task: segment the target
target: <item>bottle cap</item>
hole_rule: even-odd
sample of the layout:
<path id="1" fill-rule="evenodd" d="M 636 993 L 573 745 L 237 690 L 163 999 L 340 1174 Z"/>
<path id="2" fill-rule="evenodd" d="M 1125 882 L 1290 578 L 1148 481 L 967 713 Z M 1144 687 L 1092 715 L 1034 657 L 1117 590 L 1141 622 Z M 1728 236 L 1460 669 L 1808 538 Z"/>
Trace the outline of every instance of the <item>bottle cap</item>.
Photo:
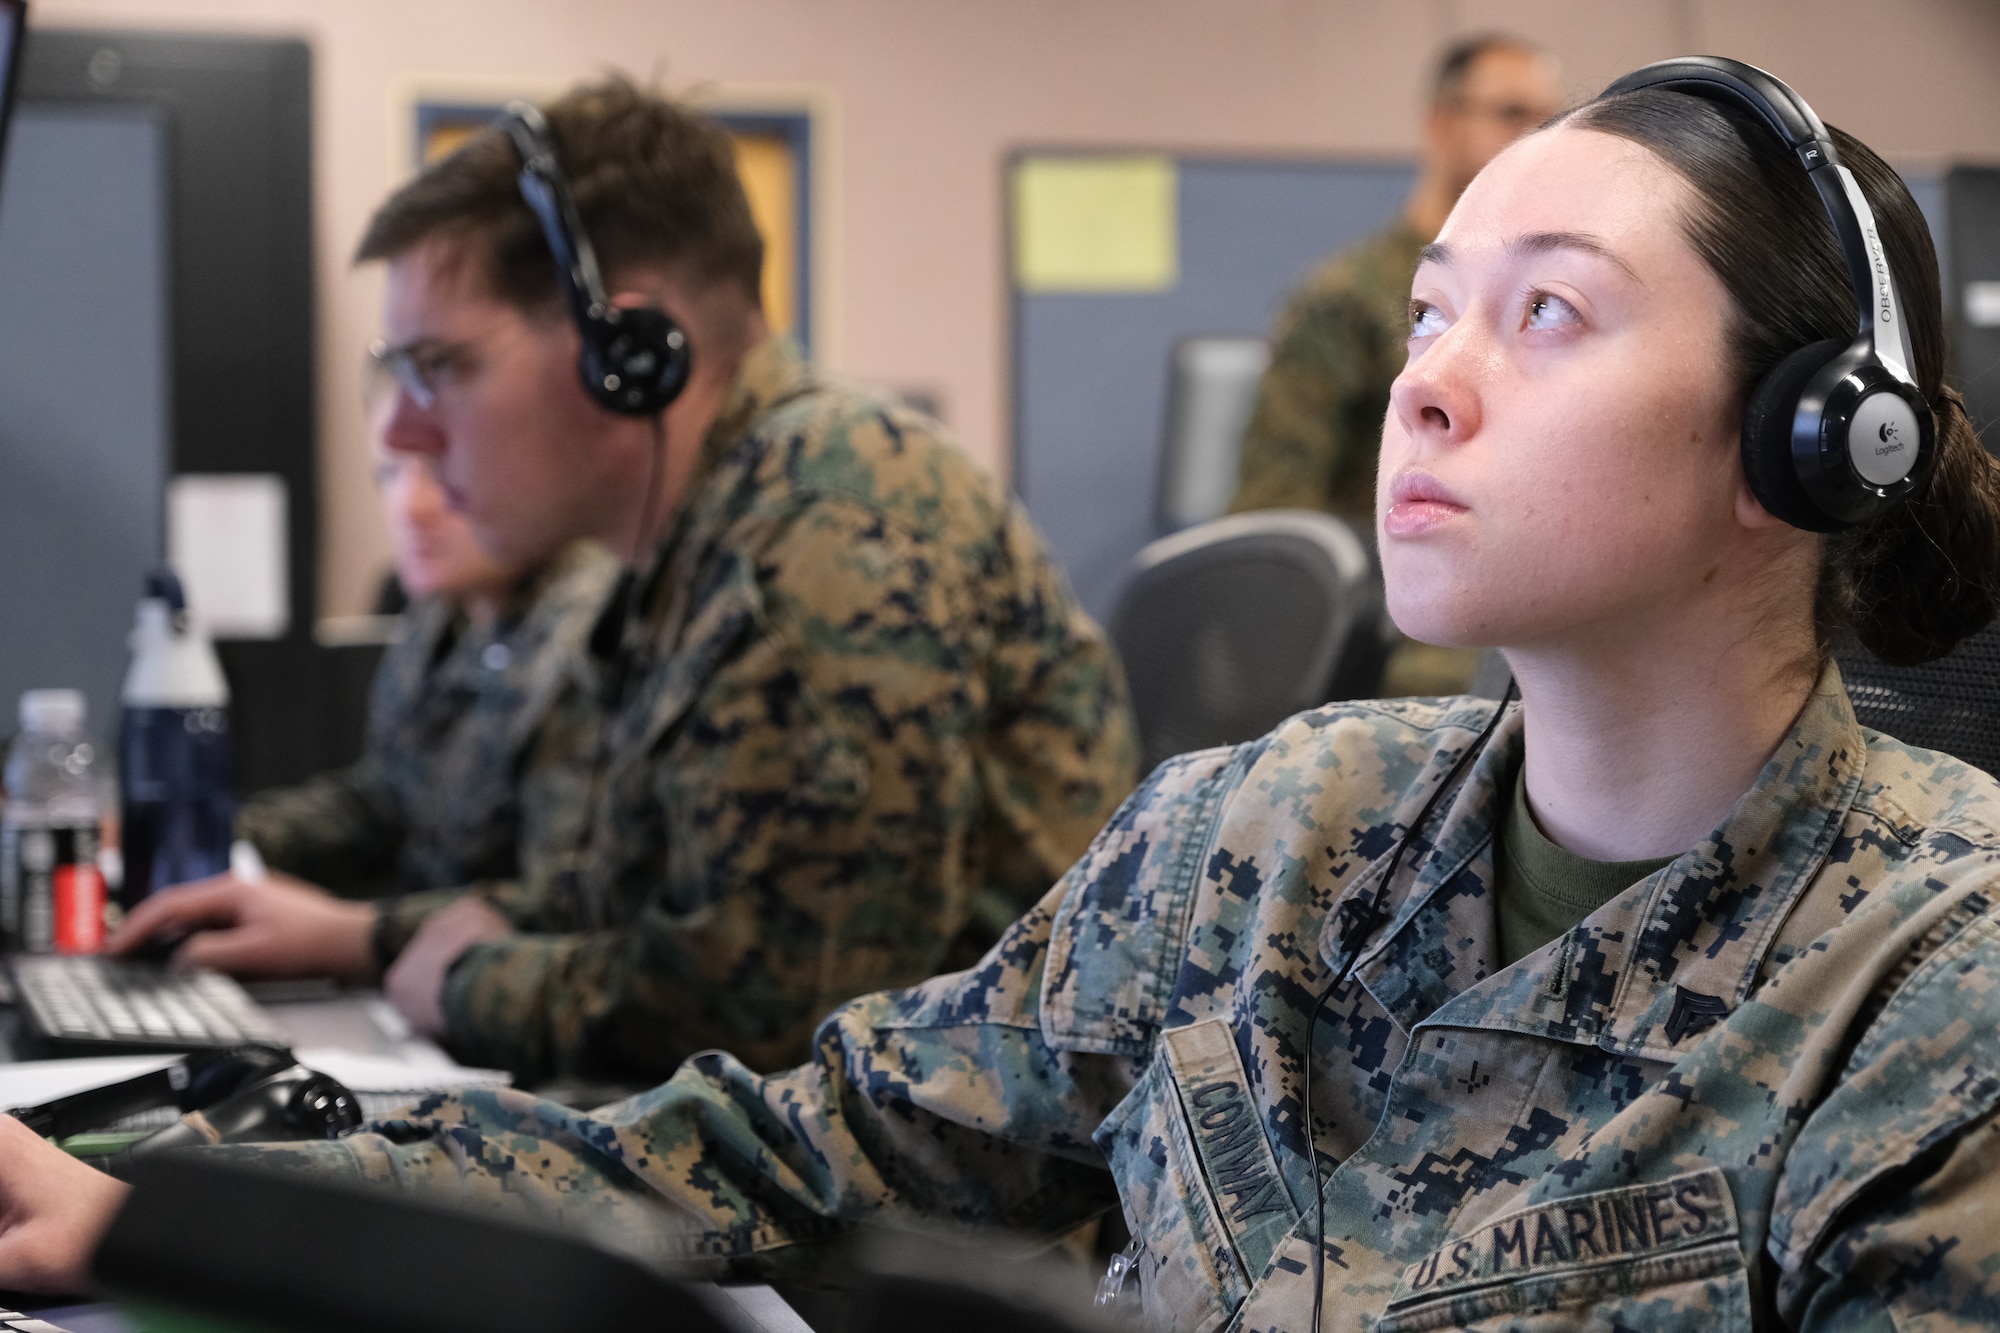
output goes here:
<path id="1" fill-rule="evenodd" d="M 145 599 L 158 599 L 165 603 L 170 614 L 178 614 L 186 609 L 186 600 L 182 583 L 170 566 L 161 565 L 148 572 L 145 582 Z"/>
<path id="2" fill-rule="evenodd" d="M 27 691 L 21 696 L 19 708 L 20 723 L 24 730 L 43 732 L 66 732 L 81 729 L 86 719 L 86 706 L 83 692 L 73 689 L 39 689 Z"/>

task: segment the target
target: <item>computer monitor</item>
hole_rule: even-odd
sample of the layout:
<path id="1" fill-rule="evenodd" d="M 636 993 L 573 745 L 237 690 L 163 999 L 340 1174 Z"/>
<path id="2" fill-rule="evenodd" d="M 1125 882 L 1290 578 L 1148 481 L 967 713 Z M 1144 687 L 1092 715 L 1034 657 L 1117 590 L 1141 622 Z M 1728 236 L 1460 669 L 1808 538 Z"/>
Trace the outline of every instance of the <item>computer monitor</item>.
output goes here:
<path id="1" fill-rule="evenodd" d="M 322 1333 L 365 1328 L 380 1333 L 540 1333 L 560 1329 L 658 1328 L 676 1333 L 736 1333 L 695 1291 L 636 1261 L 577 1235 L 376 1188 L 343 1185 L 182 1151 L 143 1159 L 133 1171 L 134 1192 L 96 1255 L 96 1274 L 130 1323 L 147 1330 L 263 1330 L 267 1333 Z"/>
<path id="2" fill-rule="evenodd" d="M 1158 532 L 1166 535 L 1225 515 L 1236 490 L 1241 437 L 1252 416 L 1261 379 L 1272 358 L 1269 343 L 1261 337 L 1202 336 L 1182 339 L 1174 348 L 1170 370 L 1166 444 L 1162 456 L 1157 507 Z"/>
<path id="3" fill-rule="evenodd" d="M 90 103 L 23 96 L 14 114 L 0 174 L 0 393 L 0 598 L 0 731 L 12 731 L 17 700 L 24 690 L 52 686 L 80 688 L 87 695 L 89 729 L 101 740 L 115 735 L 134 606 L 164 551 L 164 505 L 173 441 L 172 275 L 169 246 L 170 114 L 145 101 Z"/>
<path id="4" fill-rule="evenodd" d="M 0 0 L 0 162 L 4 160 L 8 132 L 17 96 L 27 7 L 26 0 Z"/>

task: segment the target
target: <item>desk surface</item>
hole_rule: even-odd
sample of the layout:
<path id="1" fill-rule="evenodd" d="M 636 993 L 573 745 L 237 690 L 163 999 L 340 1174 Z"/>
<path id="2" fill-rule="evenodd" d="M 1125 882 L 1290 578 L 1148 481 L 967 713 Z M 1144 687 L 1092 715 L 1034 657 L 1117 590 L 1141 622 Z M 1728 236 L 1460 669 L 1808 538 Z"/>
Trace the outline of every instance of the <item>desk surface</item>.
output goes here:
<path id="1" fill-rule="evenodd" d="M 340 991 L 331 986 L 307 985 L 252 986 L 253 993 L 285 1030 L 295 1048 L 329 1048 L 435 1066 L 449 1059 L 438 1046 L 414 1034 L 377 991 Z M 41 1305 L 26 1297 L 19 1308 L 72 1333 L 132 1333 L 132 1327 L 114 1309 L 98 1303 Z M 19 1018 L 11 1003 L 0 1007 L 0 1063 L 35 1057 L 22 1041 Z"/>
<path id="2" fill-rule="evenodd" d="M 295 1048 L 336 1050 L 394 1060 L 432 1071 L 450 1058 L 433 1043 L 415 1034 L 377 991 L 341 991 L 326 985 L 252 985 L 249 989 L 287 1032 Z M 809 1326 L 768 1286 L 714 1288 L 716 1311 L 744 1333 L 813 1333 Z M 102 1304 L 29 1305 L 15 1306 L 71 1333 L 133 1333 L 133 1328 L 116 1311 Z M 11 1005 L 0 1007 L 0 1062 L 24 1058 L 17 1052 L 18 1020 Z"/>

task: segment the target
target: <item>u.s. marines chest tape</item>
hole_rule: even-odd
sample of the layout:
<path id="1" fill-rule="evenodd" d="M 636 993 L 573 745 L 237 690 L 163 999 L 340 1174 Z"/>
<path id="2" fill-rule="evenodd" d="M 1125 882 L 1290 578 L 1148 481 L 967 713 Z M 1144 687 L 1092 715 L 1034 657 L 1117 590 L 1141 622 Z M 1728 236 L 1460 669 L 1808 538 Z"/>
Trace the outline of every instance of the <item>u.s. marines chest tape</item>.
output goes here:
<path id="1" fill-rule="evenodd" d="M 1423 1315 L 1453 1310 L 1453 1323 L 1472 1314 L 1471 1306 L 1510 1303 L 1488 1299 L 1516 1290 L 1530 1306 L 1558 1305 L 1597 1280 L 1622 1288 L 1698 1278 L 1709 1271 L 1740 1265 L 1740 1231 L 1727 1178 L 1719 1168 L 1709 1168 L 1666 1179 L 1569 1197 L 1514 1210 L 1465 1230 L 1406 1268 L 1385 1313 L 1382 1328 L 1413 1329 L 1432 1325 Z"/>

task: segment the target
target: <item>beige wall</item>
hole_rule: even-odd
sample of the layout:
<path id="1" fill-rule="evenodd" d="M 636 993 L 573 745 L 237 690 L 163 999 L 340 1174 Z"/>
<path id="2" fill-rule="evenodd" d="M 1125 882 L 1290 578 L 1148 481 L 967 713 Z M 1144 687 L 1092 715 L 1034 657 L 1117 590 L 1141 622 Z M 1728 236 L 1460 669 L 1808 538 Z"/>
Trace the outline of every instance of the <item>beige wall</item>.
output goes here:
<path id="1" fill-rule="evenodd" d="M 372 206 L 395 180 L 404 126 L 392 123 L 392 105 L 412 80 L 502 77 L 551 86 L 613 66 L 683 87 L 816 89 L 835 120 L 829 167 L 829 318 L 820 324 L 828 360 L 858 379 L 936 390 L 966 447 L 996 469 L 1004 465 L 1007 425 L 1000 167 L 1009 149 L 1026 144 L 1132 145 L 1316 154 L 1413 152 L 1418 85 L 1437 46 L 1452 34 L 1504 26 L 1551 44 L 1579 93 L 1647 60 L 1702 48 L 1769 66 L 1799 86 L 1820 111 L 1900 162 L 2000 157 L 2000 7 L 1989 0 L 1052 0 L 171 0 L 36 0 L 34 21 L 304 35 L 315 43 L 321 431 L 325 513 L 321 611 L 359 610 L 386 560 L 368 483 L 359 396 L 359 352 L 374 331 L 378 281 L 344 262 Z"/>

